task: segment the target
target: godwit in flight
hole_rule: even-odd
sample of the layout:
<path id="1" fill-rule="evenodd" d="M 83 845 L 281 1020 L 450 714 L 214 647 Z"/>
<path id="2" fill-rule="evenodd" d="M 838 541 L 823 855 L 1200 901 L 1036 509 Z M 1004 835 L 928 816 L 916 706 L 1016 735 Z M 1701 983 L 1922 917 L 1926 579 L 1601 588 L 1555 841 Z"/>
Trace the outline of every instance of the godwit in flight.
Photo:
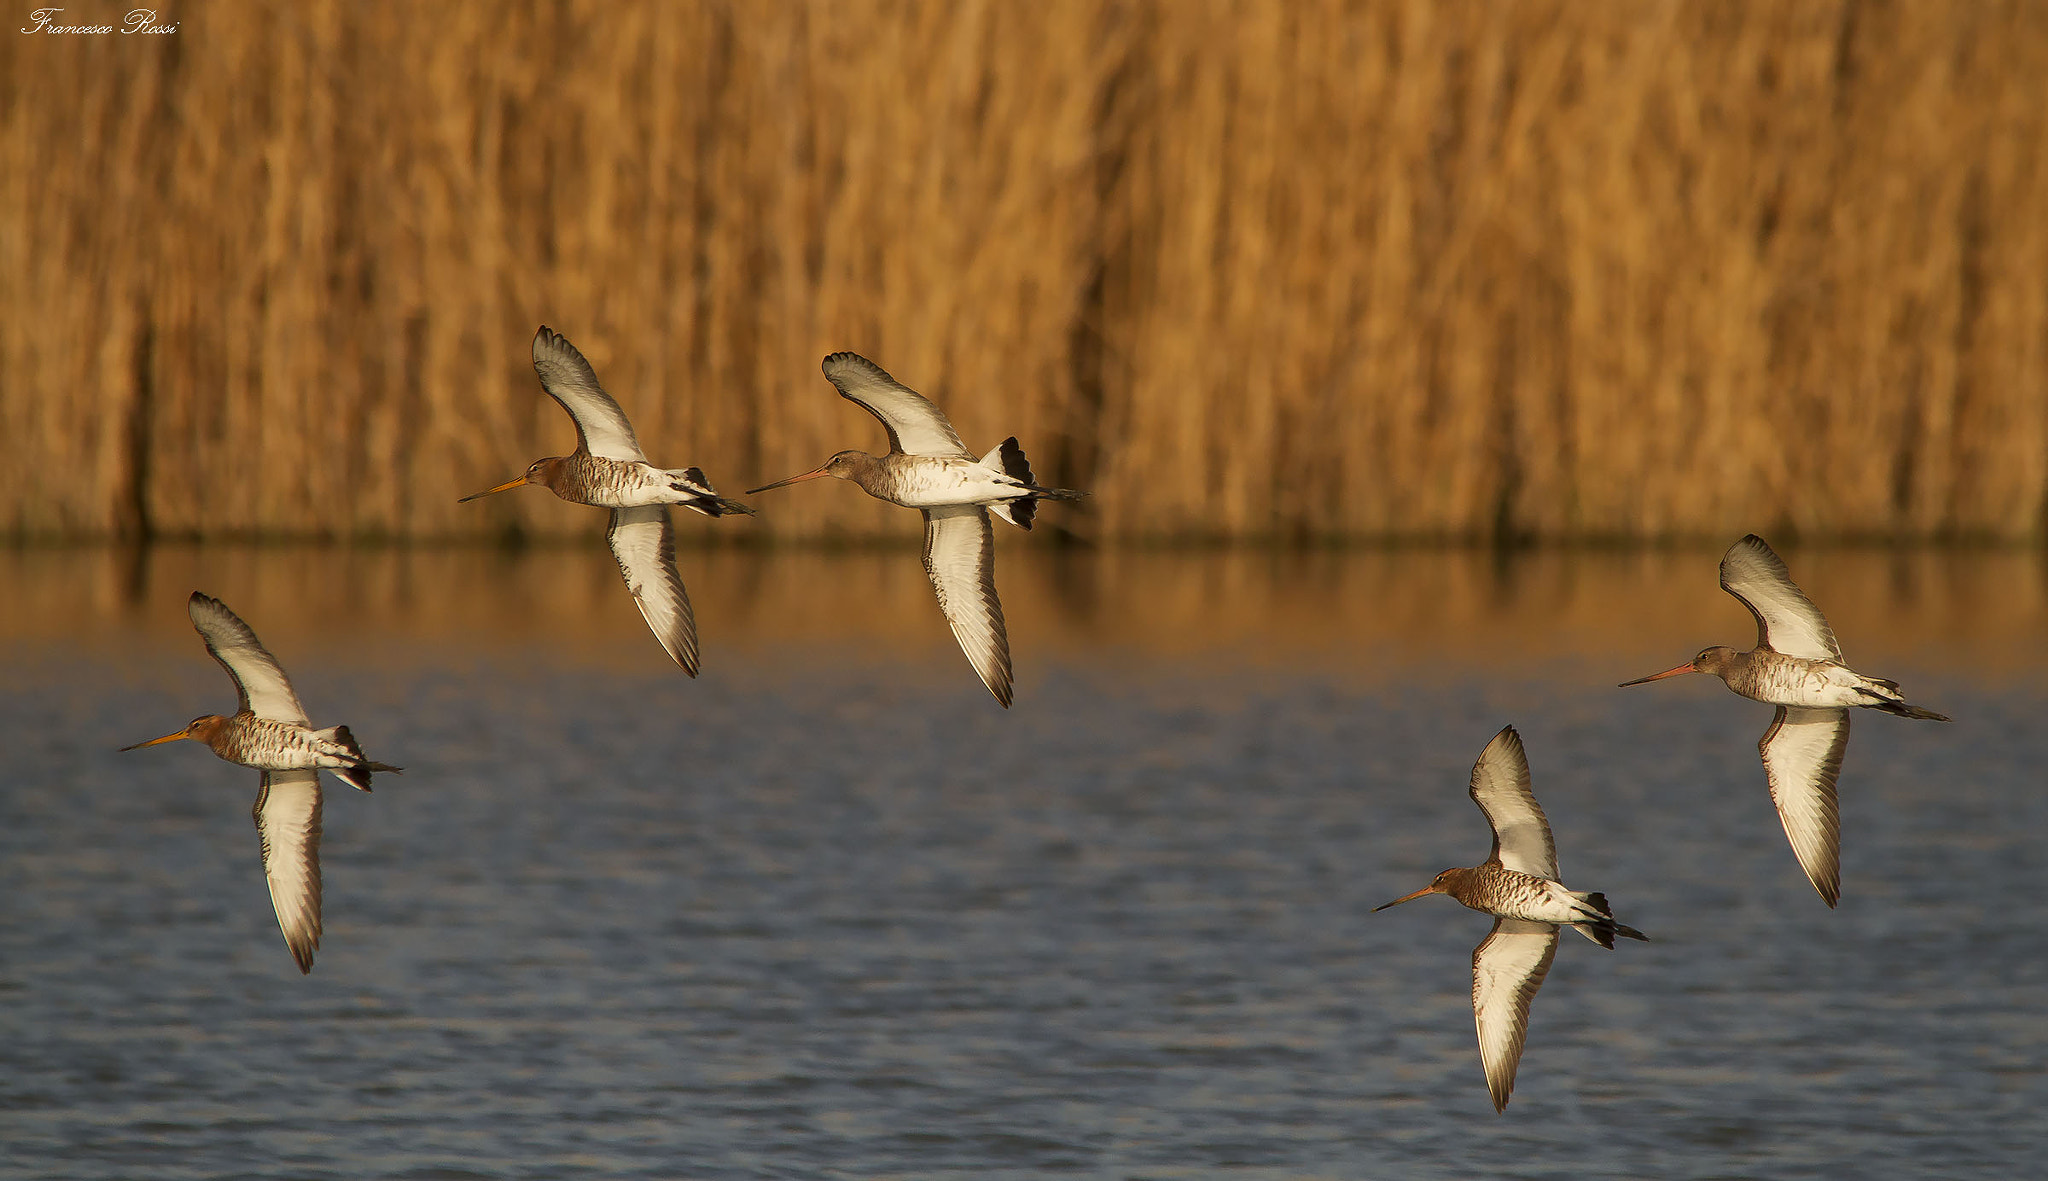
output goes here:
<path id="1" fill-rule="evenodd" d="M 1868 707 L 1908 718 L 1948 721 L 1946 716 L 1908 704 L 1893 681 L 1866 676 L 1848 668 L 1833 632 L 1819 610 L 1792 581 L 1784 563 L 1764 541 L 1752 533 L 1729 547 L 1720 564 L 1720 586 L 1743 603 L 1757 620 L 1758 636 L 1755 648 L 1741 653 L 1725 645 L 1706 648 L 1688 663 L 1622 684 L 1626 687 L 1691 672 L 1718 675 L 1735 693 L 1777 706 L 1776 717 L 1758 744 L 1769 787 L 1788 839 L 1806 875 L 1830 908 L 1839 898 L 1840 842 L 1836 784 L 1850 730 L 1848 706 Z"/>
<path id="2" fill-rule="evenodd" d="M 932 402 L 899 383 L 873 362 L 852 352 L 838 352 L 824 358 L 821 369 L 842 396 L 862 406 L 884 424 L 892 446 L 880 457 L 852 449 L 837 453 L 816 469 L 751 490 L 750 495 L 827 475 L 853 482 L 875 498 L 921 510 L 925 523 L 924 564 L 942 610 L 970 664 L 1005 709 L 1012 701 L 1012 671 L 1005 625 L 993 575 L 993 539 L 990 511 L 1022 529 L 1030 530 L 1038 499 L 1076 500 L 1086 493 L 1037 486 L 1017 439 L 1011 436 L 978 460 L 967 449 L 947 419 Z"/>
<path id="3" fill-rule="evenodd" d="M 243 621 L 219 601 L 196 591 L 188 601 L 188 613 L 210 652 L 238 685 L 239 705 L 234 716 L 204 715 L 180 731 L 121 749 L 131 750 L 182 739 L 202 741 L 221 759 L 262 770 L 261 788 L 253 810 L 269 890 L 285 941 L 302 973 L 309 973 L 321 934 L 321 879 L 318 855 L 323 800 L 316 769 L 325 768 L 358 790 L 370 792 L 372 771 L 398 772 L 400 768 L 368 760 L 346 725 L 315 731 L 282 668 Z"/>
<path id="4" fill-rule="evenodd" d="M 590 365 L 570 342 L 542 325 L 532 342 L 533 361 L 545 392 L 566 410 L 576 425 L 580 444 L 572 455 L 537 459 L 522 476 L 460 500 L 464 502 L 524 485 L 543 485 L 563 500 L 612 509 L 608 539 L 627 586 L 646 621 L 668 654 L 693 678 L 699 666 L 695 624 L 689 599 L 675 566 L 673 525 L 666 506 L 676 504 L 713 518 L 729 513 L 753 514 L 748 506 L 717 495 L 699 468 L 659 469 L 648 462 L 622 409 L 600 385 Z"/>
<path id="5" fill-rule="evenodd" d="M 1508 1104 L 1525 1039 L 1530 1005 L 1550 966 L 1557 947 L 1559 926 L 1569 926 L 1609 950 L 1616 936 L 1647 940 L 1639 931 L 1616 922 L 1602 893 L 1573 893 L 1560 883 L 1553 839 L 1544 812 L 1533 796 L 1529 769 L 1518 733 L 1509 725 L 1489 742 L 1472 768 L 1469 794 L 1485 815 L 1494 832 L 1493 854 L 1479 867 L 1446 869 L 1424 888 L 1375 909 L 1380 910 L 1433 893 L 1448 894 L 1466 907 L 1495 915 L 1494 928 L 1474 951 L 1472 998 L 1483 1069 L 1497 1113 Z"/>

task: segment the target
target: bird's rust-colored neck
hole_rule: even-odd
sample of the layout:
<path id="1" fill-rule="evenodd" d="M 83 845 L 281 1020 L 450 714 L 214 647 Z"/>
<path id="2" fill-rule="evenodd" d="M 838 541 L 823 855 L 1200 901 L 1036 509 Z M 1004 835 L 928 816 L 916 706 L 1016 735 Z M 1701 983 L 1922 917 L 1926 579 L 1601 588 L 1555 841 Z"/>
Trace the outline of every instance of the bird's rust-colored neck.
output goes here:
<path id="1" fill-rule="evenodd" d="M 1469 907 L 1474 905 L 1484 891 L 1484 871 L 1486 866 L 1448 869 L 1439 874 L 1432 884 L 1440 892 Z"/>
<path id="2" fill-rule="evenodd" d="M 559 493 L 567 480 L 567 457 L 548 457 L 540 460 L 529 470 L 528 481 L 546 488 L 551 491 Z"/>
<path id="3" fill-rule="evenodd" d="M 193 738 L 204 743 L 222 758 L 229 758 L 236 748 L 238 733 L 245 721 L 253 721 L 253 713 L 243 711 L 232 717 L 211 715 L 195 720 L 188 729 Z"/>

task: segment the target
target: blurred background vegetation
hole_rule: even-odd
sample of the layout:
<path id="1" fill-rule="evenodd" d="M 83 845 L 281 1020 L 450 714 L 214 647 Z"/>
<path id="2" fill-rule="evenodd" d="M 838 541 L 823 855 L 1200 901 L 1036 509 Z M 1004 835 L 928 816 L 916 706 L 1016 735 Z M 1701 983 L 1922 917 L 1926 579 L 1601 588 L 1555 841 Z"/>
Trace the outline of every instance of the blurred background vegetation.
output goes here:
<path id="1" fill-rule="evenodd" d="M 700 465 L 727 494 L 809 467 L 841 447 L 883 448 L 881 430 L 819 377 L 824 352 L 857 349 L 939 402 L 977 451 L 1016 433 L 1046 481 L 1093 490 L 1085 507 L 1041 518 L 1087 539 L 1467 539 L 2042 538 L 2048 490 L 2048 4 L 2033 2 L 1494 3 L 828 2 L 401 4 L 217 2 L 171 12 L 173 36 L 0 35 L 0 534 L 23 538 L 292 536 L 420 539 L 601 528 L 541 492 L 454 503 L 574 444 L 570 425 L 534 381 L 527 342 L 543 321 L 582 347 L 662 465 Z M 760 519 L 690 529 L 708 539 L 916 534 L 899 514 L 846 488 L 810 486 L 763 499 Z"/>

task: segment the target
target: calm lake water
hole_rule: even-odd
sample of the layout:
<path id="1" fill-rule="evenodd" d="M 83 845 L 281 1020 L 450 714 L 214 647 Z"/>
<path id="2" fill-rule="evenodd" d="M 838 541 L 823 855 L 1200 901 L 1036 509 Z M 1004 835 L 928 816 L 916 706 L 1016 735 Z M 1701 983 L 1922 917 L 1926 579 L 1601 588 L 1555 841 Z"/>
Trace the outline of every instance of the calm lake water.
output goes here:
<path id="1" fill-rule="evenodd" d="M 1703 677 L 1617 690 L 1714 642 L 1748 643 L 1749 617 L 1714 585 L 1715 553 L 1094 554 L 1006 545 L 998 564 L 1018 665 L 1017 707 L 998 709 L 950 643 L 912 551 L 684 553 L 706 652 L 699 681 L 666 664 L 601 549 L 390 551 L 224 549 L 0 552 L 0 755 L 0 1176 L 47 1178 L 1099 1177 L 1104 1178 L 2000 1178 L 2038 1175 L 2048 1155 L 2048 728 L 2048 572 L 2039 553 L 1786 552 L 1856 662 L 1958 720 L 1946 726 L 1859 714 L 1843 775 L 1844 901 L 1831 912 L 1801 877 L 1772 811 L 1754 747 L 1771 714 Z M 1538 999 L 1513 1105 L 1496 1117 L 1484 1091 L 1468 1004 L 1469 956 L 1489 921 L 1442 898 L 1368 912 L 1489 848 L 1464 780 L 1481 746 L 1507 722 L 1523 733 L 1570 885 L 1607 892 L 1618 915 L 1655 939 L 1608 952 L 1569 936 Z M 274 925 L 248 816 L 257 777 L 191 744 L 115 753 L 234 701 L 182 612 L 192 588 L 216 593 L 247 618 L 290 670 L 316 723 L 349 722 L 373 756 L 406 766 L 366 797 L 327 781 L 325 942 L 310 978 L 297 973 Z"/>

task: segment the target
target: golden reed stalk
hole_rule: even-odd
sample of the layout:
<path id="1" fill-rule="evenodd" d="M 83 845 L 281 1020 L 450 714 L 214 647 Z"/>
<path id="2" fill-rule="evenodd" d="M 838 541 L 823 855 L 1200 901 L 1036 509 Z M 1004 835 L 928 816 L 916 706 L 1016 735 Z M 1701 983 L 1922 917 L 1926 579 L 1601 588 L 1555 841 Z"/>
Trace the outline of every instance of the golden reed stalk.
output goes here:
<path id="1" fill-rule="evenodd" d="M 881 432 L 816 373 L 824 352 L 854 348 L 937 399 L 976 449 L 1016 432 L 1047 481 L 1094 491 L 1087 506 L 1043 518 L 1090 537 L 1648 538 L 1682 535 L 2039 537 L 2048 469 L 2048 5 L 2020 0 L 1953 3 L 1198 2 L 534 4 L 222 3 L 187 10 L 167 37 L 0 35 L 0 536 L 441 536 L 590 529 L 593 519 L 539 495 L 455 504 L 574 438 L 531 374 L 526 341 L 546 321 L 587 352 L 659 463 L 701 465 L 727 493 L 812 466 L 840 447 L 880 448 Z M 757 520 L 692 527 L 692 537 L 915 535 L 914 523 L 842 488 L 782 493 Z"/>

